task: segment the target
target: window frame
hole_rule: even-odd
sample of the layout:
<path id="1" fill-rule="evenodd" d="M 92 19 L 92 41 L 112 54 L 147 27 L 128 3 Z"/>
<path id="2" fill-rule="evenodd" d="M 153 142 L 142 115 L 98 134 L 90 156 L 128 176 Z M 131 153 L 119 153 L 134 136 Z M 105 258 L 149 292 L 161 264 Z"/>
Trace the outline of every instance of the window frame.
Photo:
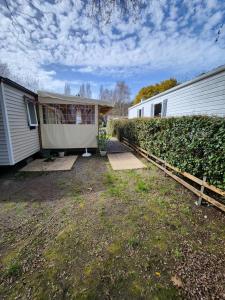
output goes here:
<path id="1" fill-rule="evenodd" d="M 26 107 L 27 112 L 28 120 L 29 127 L 38 127 L 38 121 L 36 108 L 36 104 L 33 99 L 27 98 L 29 97 L 24 97 L 25 101 Z M 32 123 L 31 120 L 30 110 L 29 105 L 31 103 L 33 105 L 34 111 L 36 122 L 37 123 Z"/>
<path id="2" fill-rule="evenodd" d="M 168 100 L 169 99 L 164 99 L 162 102 L 162 116 L 160 116 L 165 118 L 167 115 Z"/>

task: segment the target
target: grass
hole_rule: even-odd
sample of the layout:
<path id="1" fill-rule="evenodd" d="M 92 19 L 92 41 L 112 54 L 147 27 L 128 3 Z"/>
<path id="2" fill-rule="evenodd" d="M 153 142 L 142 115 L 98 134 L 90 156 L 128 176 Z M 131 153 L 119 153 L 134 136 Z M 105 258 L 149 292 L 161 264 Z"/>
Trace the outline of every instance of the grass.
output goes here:
<path id="1" fill-rule="evenodd" d="M 139 179 L 137 182 L 136 186 L 136 190 L 137 192 L 141 192 L 148 193 L 150 191 L 150 187 L 148 183 L 144 181 Z"/>
<path id="2" fill-rule="evenodd" d="M 10 264 L 7 269 L 6 272 L 7 275 L 11 277 L 14 277 L 20 275 L 22 272 L 22 267 L 20 263 L 19 262 L 15 262 L 11 264 Z"/>
<path id="3" fill-rule="evenodd" d="M 225 232 L 223 218 L 211 216 L 206 220 L 203 216 L 209 211 L 205 208 L 195 208 L 192 194 L 182 188 L 171 179 L 164 176 L 154 166 L 148 165 L 147 169 L 115 172 L 110 169 L 106 160 L 94 158 L 87 160 L 82 160 L 75 170 L 51 179 L 57 184 L 51 188 L 59 188 L 63 193 L 61 198 L 45 202 L 34 202 L 0 203 L 5 210 L 0 210 L 0 217 L 3 222 L 9 222 L 6 217 L 8 213 L 12 224 L 7 224 L 2 233 L 0 242 L 3 246 L 1 252 L 3 272 L 1 276 L 1 286 L 0 291 L 3 299 L 28 298 L 31 294 L 33 299 L 148 299 L 162 300 L 184 298 L 182 291 L 173 286 L 171 279 L 177 267 L 187 258 L 184 254 L 183 244 L 187 243 L 194 250 L 201 248 L 206 254 L 211 253 L 219 257 L 224 252 L 221 247 Z M 30 180 L 29 176 L 24 180 Z"/>

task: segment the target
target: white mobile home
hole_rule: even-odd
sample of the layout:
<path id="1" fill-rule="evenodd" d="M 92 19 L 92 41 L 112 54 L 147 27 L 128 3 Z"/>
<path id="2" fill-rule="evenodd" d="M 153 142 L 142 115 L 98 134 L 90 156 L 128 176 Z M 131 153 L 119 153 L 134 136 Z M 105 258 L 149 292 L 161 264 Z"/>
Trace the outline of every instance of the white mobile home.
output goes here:
<path id="1" fill-rule="evenodd" d="M 143 101 L 129 108 L 128 114 L 128 118 L 147 117 L 165 117 L 193 115 L 210 115 L 225 116 L 225 65 L 210 72 L 204 74 L 194 79 L 179 85 L 164 92 Z"/>
<path id="2" fill-rule="evenodd" d="M 110 103 L 76 96 L 68 96 L 60 94 L 39 91 L 38 94 L 40 121 L 41 137 L 42 149 L 69 149 L 92 148 L 97 148 L 98 122 L 99 114 L 104 114 L 114 107 Z"/>
<path id="3" fill-rule="evenodd" d="M 0 166 L 14 165 L 18 162 L 32 155 L 40 150 L 37 113 L 36 109 L 37 103 L 37 94 L 36 94 L 20 85 L 4 77 L 0 77 Z"/>

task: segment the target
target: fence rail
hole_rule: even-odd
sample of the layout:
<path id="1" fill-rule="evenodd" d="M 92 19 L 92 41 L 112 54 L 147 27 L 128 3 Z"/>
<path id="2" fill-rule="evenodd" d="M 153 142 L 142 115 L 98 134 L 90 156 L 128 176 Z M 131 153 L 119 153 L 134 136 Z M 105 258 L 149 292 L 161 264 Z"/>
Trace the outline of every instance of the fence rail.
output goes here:
<path id="1" fill-rule="evenodd" d="M 129 147 L 133 149 L 163 171 L 168 175 L 187 188 L 197 195 L 199 198 L 199 203 L 201 202 L 201 198 L 205 200 L 216 207 L 225 212 L 225 205 L 220 202 L 217 200 L 204 193 L 205 189 L 205 188 L 215 193 L 220 196 L 224 197 L 225 195 L 225 191 L 222 190 L 206 182 L 206 178 L 200 179 L 186 172 L 183 172 L 177 168 L 171 165 L 165 161 L 150 153 L 140 147 L 129 142 L 126 138 L 122 138 L 122 142 Z M 189 183 L 180 177 L 177 176 L 174 172 L 181 175 L 185 178 L 187 178 L 192 181 L 200 185 L 200 190 L 193 186 Z"/>

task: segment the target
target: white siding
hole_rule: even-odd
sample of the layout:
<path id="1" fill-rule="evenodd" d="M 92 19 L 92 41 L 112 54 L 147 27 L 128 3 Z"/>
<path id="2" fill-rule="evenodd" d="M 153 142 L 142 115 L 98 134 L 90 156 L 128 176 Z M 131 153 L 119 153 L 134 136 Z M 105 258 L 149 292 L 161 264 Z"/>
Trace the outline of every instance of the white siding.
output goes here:
<path id="1" fill-rule="evenodd" d="M 33 99 L 32 96 L 6 84 L 4 84 L 4 91 L 5 101 L 7 109 L 8 119 L 10 131 L 14 161 L 16 163 L 32 155 L 40 150 L 38 127 L 34 129 L 30 129 L 28 123 L 26 107 L 23 96 L 25 95 L 28 97 Z"/>
<path id="2" fill-rule="evenodd" d="M 9 165 L 10 163 L 8 153 L 7 142 L 6 137 L 6 133 L 5 131 L 6 129 L 4 125 L 3 116 L 3 100 L 1 86 L 0 84 L 0 165 Z"/>
<path id="3" fill-rule="evenodd" d="M 151 104 L 154 105 L 167 99 L 167 109 L 166 116 L 173 116 L 196 115 L 210 115 L 225 116 L 225 71 L 223 71 L 215 74 L 186 86 L 171 91 L 165 92 L 161 95 L 157 95 L 151 99 L 145 101 L 136 106 L 130 108 L 128 114 L 129 118 L 135 118 L 137 115 L 137 110 L 144 107 L 144 117 L 151 117 Z"/>

